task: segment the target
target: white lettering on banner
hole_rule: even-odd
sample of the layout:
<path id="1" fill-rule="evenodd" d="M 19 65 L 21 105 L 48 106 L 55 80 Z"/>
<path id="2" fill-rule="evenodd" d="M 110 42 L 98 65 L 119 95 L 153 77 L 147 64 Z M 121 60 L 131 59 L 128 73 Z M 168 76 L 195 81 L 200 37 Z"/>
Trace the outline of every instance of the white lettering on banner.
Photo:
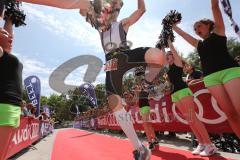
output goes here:
<path id="1" fill-rule="evenodd" d="M 211 97 L 211 103 L 213 107 L 213 108 L 216 112 L 217 113 L 221 116 L 220 117 L 216 119 L 206 119 L 205 117 L 204 119 L 203 114 L 198 115 L 197 113 L 197 117 L 203 122 L 209 124 L 218 124 L 223 122 L 227 120 L 227 118 L 225 114 L 219 107 L 216 100 L 212 95 Z M 198 91 L 193 95 L 196 97 L 200 95 L 201 94 L 209 94 L 209 91 L 207 89 L 203 89 Z M 201 104 L 202 109 L 201 107 L 202 112 L 203 110 L 203 108 Z M 200 106 L 199 104 L 198 107 Z M 199 116 L 201 115 L 202 115 L 203 116 Z M 199 102 L 200 104 L 200 101 Z"/>
<path id="2" fill-rule="evenodd" d="M 202 89 L 194 93 L 194 100 L 198 108 L 198 111 L 200 111 L 196 114 L 199 119 L 203 122 L 207 124 L 218 124 L 223 122 L 227 120 L 227 118 L 223 111 L 220 109 L 215 99 L 211 96 L 211 104 L 216 113 L 221 117 L 214 119 L 210 119 L 204 118 L 204 109 L 202 104 L 197 97 L 203 94 L 209 94 L 209 91 L 206 89 Z M 159 109 L 159 104 L 155 104 L 155 108 L 153 109 L 151 109 L 151 113 L 157 114 L 156 115 L 156 120 L 152 120 L 150 115 L 149 119 L 153 122 L 151 123 L 161 123 L 161 119 Z M 172 107 L 173 116 L 175 117 L 170 116 L 173 118 L 175 118 L 182 123 L 187 125 L 189 123 L 177 113 L 175 103 L 173 103 L 171 109 Z M 170 119 L 166 109 L 166 103 L 164 100 L 161 105 L 162 108 L 160 109 L 163 114 L 164 122 L 166 123 L 170 123 L 171 119 Z M 141 124 L 143 123 L 143 121 L 139 119 L 139 112 L 135 112 L 134 115 L 134 116 L 136 119 L 136 123 Z M 187 118 L 189 118 L 188 116 Z"/>
<path id="3" fill-rule="evenodd" d="M 26 127 L 22 129 L 18 129 L 14 135 L 12 141 L 15 145 L 17 145 L 30 139 L 31 140 L 37 137 L 39 133 L 39 123 L 33 123 L 30 125 L 26 125 Z"/>
<path id="4" fill-rule="evenodd" d="M 38 103 L 37 99 L 33 99 L 35 100 L 31 101 L 32 105 L 37 105 Z"/>
<path id="5" fill-rule="evenodd" d="M 32 83 L 30 83 L 27 87 L 26 85 L 27 94 L 28 92 L 28 97 L 31 102 L 33 105 L 37 105 L 38 103 L 36 99 L 36 97 L 33 87 Z"/>
<path id="6" fill-rule="evenodd" d="M 170 119 L 166 109 L 167 105 L 166 101 L 162 101 L 162 108 L 163 106 L 162 111 L 164 119 L 165 122 L 168 123 L 170 122 Z M 155 109 L 157 107 L 159 107 L 155 105 Z M 159 122 L 161 122 L 160 120 Z M 158 105 L 158 104 L 157 103 L 157 105 Z"/>
<path id="7" fill-rule="evenodd" d="M 39 133 L 39 123 L 35 123 L 31 124 L 32 126 L 32 134 L 30 135 L 31 137 L 31 139 L 33 139 L 37 137 L 38 137 Z"/>
<path id="8" fill-rule="evenodd" d="M 200 112 L 196 114 L 197 116 L 200 120 L 201 121 L 207 124 L 218 124 L 223 122 L 227 120 L 227 118 L 225 114 L 219 107 L 215 99 L 211 95 L 211 104 L 213 108 L 220 117 L 216 119 L 207 119 L 203 117 L 204 113 L 203 114 L 204 110 L 203 107 L 201 103 L 196 97 L 197 97 L 202 94 L 209 94 L 209 93 L 208 89 L 204 89 L 200 90 L 195 93 L 194 94 L 194 100 L 197 105 L 199 111 Z M 188 124 L 188 122 L 184 119 L 180 117 L 176 111 L 176 106 L 177 105 L 173 104 L 172 109 L 173 113 L 179 121 L 185 124 Z"/>
<path id="9" fill-rule="evenodd" d="M 149 120 L 153 123 L 160 123 L 163 121 L 166 123 L 170 123 L 175 120 L 177 120 L 182 123 L 188 125 L 188 121 L 183 118 L 179 114 L 176 110 L 176 106 L 174 102 L 171 107 L 172 111 L 173 114 L 171 115 L 167 112 L 167 108 L 165 107 L 169 107 L 171 106 L 167 106 L 166 101 L 162 101 L 160 108 L 158 103 L 155 104 L 154 109 L 150 110 L 151 115 L 155 114 L 156 118 L 157 119 L 153 119 L 150 115 Z M 208 94 L 209 96 L 209 91 L 206 89 L 202 89 L 194 93 L 194 100 L 198 108 L 198 113 L 196 113 L 197 117 L 203 122 L 207 124 L 219 124 L 227 120 L 227 118 L 223 111 L 220 109 L 215 99 L 211 96 L 211 105 L 216 113 L 217 114 L 219 115 L 219 118 L 214 119 L 210 119 L 204 118 L 204 108 L 202 104 L 198 98 L 197 97 L 204 94 Z M 115 118 L 112 114 L 108 115 L 107 115 L 100 119 L 99 117 L 98 121 L 98 125 L 115 126 L 119 126 Z M 144 122 L 141 120 L 141 116 L 139 116 L 140 112 L 133 112 L 130 110 L 129 112 L 134 125 L 135 123 L 139 124 L 141 124 Z M 192 117 L 186 117 L 188 119 Z M 162 114 L 163 113 L 161 116 L 160 112 L 160 110 Z M 135 122 L 134 120 L 133 116 L 134 118 L 135 116 Z"/>

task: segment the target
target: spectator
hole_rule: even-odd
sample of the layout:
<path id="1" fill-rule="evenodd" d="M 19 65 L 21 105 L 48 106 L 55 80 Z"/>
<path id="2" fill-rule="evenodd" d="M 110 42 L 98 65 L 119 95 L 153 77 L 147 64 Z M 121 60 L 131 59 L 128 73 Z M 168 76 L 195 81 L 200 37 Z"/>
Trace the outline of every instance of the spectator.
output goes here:
<path id="1" fill-rule="evenodd" d="M 31 111 L 33 107 L 34 106 L 30 103 L 27 104 L 27 109 L 29 113 L 30 116 L 32 114 Z"/>
<path id="2" fill-rule="evenodd" d="M 202 71 L 195 69 L 192 65 L 188 64 L 185 64 L 184 67 L 185 71 L 187 74 L 186 79 L 186 83 L 187 81 L 188 85 L 190 85 L 202 80 L 203 76 L 203 75 Z"/>
<path id="3" fill-rule="evenodd" d="M 36 118 L 37 108 L 36 106 L 32 106 L 31 110 L 30 111 L 31 114 L 34 118 L 35 116 Z"/>
<path id="4" fill-rule="evenodd" d="M 27 109 L 26 105 L 26 101 L 23 100 L 21 103 L 21 116 L 24 116 L 25 117 L 29 115 L 28 109 Z"/>
<path id="5" fill-rule="evenodd" d="M 236 56 L 234 59 L 236 60 L 234 61 L 238 61 L 237 62 L 240 66 L 240 56 Z"/>

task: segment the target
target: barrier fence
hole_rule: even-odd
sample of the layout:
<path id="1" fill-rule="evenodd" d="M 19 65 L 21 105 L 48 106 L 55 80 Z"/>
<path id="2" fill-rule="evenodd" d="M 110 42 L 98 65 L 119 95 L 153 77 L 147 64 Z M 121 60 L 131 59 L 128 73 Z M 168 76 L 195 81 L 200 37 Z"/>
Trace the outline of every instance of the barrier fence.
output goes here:
<path id="1" fill-rule="evenodd" d="M 45 136 L 51 133 L 53 128 L 52 127 L 49 122 L 44 122 L 40 121 L 37 119 L 35 119 L 27 117 L 21 117 L 20 124 L 21 125 L 17 128 L 15 130 L 12 136 L 11 141 L 8 148 L 7 158 L 8 158 L 14 155 L 25 148 L 29 147 L 33 143 L 38 141 Z"/>
<path id="2" fill-rule="evenodd" d="M 190 88 L 194 94 L 194 100 L 197 106 L 195 109 L 197 117 L 204 123 L 208 131 L 212 133 L 232 133 L 232 130 L 227 122 L 227 118 L 223 111 L 221 110 L 216 101 L 210 94 L 208 90 L 204 86 L 203 81 L 190 86 Z M 191 120 L 191 115 L 187 115 L 183 116 L 178 110 L 175 104 L 172 103 L 170 95 L 166 95 L 160 99 L 161 100 L 156 101 L 152 99 L 150 101 L 151 113 L 149 118 L 152 123 L 155 130 L 158 131 L 186 132 L 192 132 L 188 125 L 187 118 Z M 85 128 L 106 129 L 119 130 L 121 129 L 112 113 L 111 113 L 95 118 L 90 118 L 82 120 L 75 121 L 74 128 Z M 127 121 L 128 120 L 132 120 L 136 130 L 143 130 L 142 124 L 143 122 L 140 115 L 138 106 L 132 106 L 129 112 L 131 116 L 125 117 Z"/>

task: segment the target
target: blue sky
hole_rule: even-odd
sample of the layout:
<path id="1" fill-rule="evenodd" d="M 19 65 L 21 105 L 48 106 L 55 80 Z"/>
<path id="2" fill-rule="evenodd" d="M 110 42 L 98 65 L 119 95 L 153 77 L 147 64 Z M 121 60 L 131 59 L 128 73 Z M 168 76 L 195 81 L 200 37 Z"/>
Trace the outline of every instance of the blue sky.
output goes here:
<path id="1" fill-rule="evenodd" d="M 23 4 L 23 7 L 27 15 L 27 26 L 18 28 L 15 29 L 15 39 L 13 53 L 17 55 L 23 63 L 24 67 L 23 78 L 32 75 L 36 75 L 41 79 L 42 85 L 42 94 L 47 96 L 55 92 L 49 87 L 48 82 L 50 74 L 59 66 L 70 59 L 80 55 L 94 55 L 104 60 L 104 55 L 98 33 L 78 14 L 78 10 L 63 10 L 44 6 L 27 4 Z M 133 48 L 143 46 L 147 46 L 154 47 L 161 29 L 161 21 L 164 17 L 171 9 L 175 9 L 181 13 L 182 13 L 183 19 L 180 27 L 189 33 L 195 35 L 192 30 L 192 26 L 195 21 L 205 17 L 212 18 L 210 7 L 210 0 L 145 0 L 147 10 L 143 17 L 136 24 L 130 28 L 128 35 L 128 39 L 133 42 Z M 86 69 L 86 67 L 79 68 L 69 75 L 65 81 L 68 84 L 79 85 L 83 83 L 83 75 Z M 128 16 L 137 8 L 137 0 L 124 0 L 124 6 L 121 12 L 119 20 Z M 183 40 L 183 39 L 176 35 L 177 36 L 175 44 L 176 48 L 186 56 L 186 55 L 194 49 Z M 233 10 L 233 15 L 236 21 L 240 24 L 240 10 L 239 12 L 240 1 L 232 0 L 231 3 Z M 225 24 L 227 29 L 227 36 L 236 37 L 226 17 L 224 13 Z M 100 83 L 104 83 L 105 74 L 102 70 L 94 84 Z"/>

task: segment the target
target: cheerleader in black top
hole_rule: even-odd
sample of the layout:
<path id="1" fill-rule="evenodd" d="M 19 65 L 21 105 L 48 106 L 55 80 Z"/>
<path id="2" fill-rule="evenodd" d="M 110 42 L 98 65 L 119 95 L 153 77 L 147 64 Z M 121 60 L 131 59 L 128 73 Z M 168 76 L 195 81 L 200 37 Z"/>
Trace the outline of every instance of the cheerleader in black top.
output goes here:
<path id="1" fill-rule="evenodd" d="M 169 70 L 167 73 L 170 81 L 173 85 L 174 87 L 174 91 L 173 91 L 171 96 L 172 100 L 176 105 L 182 114 L 188 122 L 190 127 L 197 138 L 199 143 L 198 147 L 191 154 L 205 156 L 210 156 L 216 153 L 217 149 L 211 142 L 207 131 L 205 127 L 202 122 L 198 119 L 195 113 L 195 105 L 193 97 L 193 94 L 186 84 L 183 80 L 182 78 L 183 74 L 183 62 L 181 57 L 179 56 L 170 40 L 169 39 L 168 43 L 171 50 L 167 52 L 166 56 L 167 60 L 167 62 L 169 65 Z"/>
<path id="2" fill-rule="evenodd" d="M 23 67 L 21 62 L 19 62 L 18 58 L 11 54 L 13 37 L 12 36 L 12 22 L 9 18 L 5 23 L 4 29 L 0 28 L 0 160 L 5 160 L 8 149 L 9 144 L 11 140 L 14 129 L 18 127 L 20 123 L 20 117 L 21 111 L 20 104 L 22 100 L 22 69 Z"/>
<path id="3" fill-rule="evenodd" d="M 227 39 L 225 35 L 225 28 L 224 23 L 221 12 L 219 6 L 219 0 L 211 0 L 212 11 L 214 19 L 214 21 L 209 20 L 205 19 L 198 21 L 194 24 L 194 29 L 197 35 L 203 39 L 202 41 L 196 39 L 179 28 L 180 27 L 174 26 L 173 29 L 189 43 L 197 49 L 199 54 L 203 71 L 204 77 L 204 81 L 205 85 L 213 96 L 217 101 L 223 111 L 224 111 L 228 118 L 229 123 L 236 135 L 240 138 L 240 98 L 239 94 L 240 90 L 240 68 L 236 62 L 229 54 L 227 48 Z"/>

